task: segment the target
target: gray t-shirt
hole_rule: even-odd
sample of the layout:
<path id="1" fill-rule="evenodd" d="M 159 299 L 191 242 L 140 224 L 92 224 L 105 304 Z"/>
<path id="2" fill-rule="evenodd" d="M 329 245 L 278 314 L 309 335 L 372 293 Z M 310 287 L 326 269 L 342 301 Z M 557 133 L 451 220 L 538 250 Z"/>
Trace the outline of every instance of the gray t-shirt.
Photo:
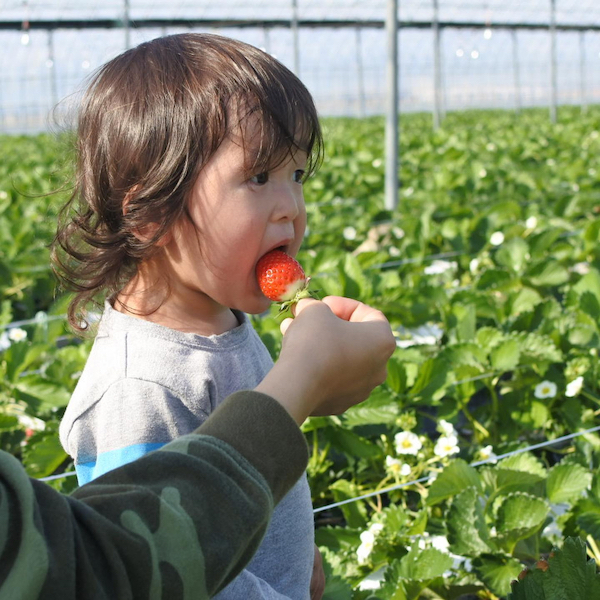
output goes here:
<path id="1" fill-rule="evenodd" d="M 240 326 L 223 334 L 206 337 L 177 331 L 115 311 L 107 302 L 90 356 L 60 425 L 60 439 L 65 449 L 74 459 L 80 483 L 84 483 L 120 465 L 131 461 L 179 436 L 194 431 L 227 396 L 239 390 L 254 388 L 272 367 L 272 360 L 266 348 L 244 314 L 236 312 Z M 305 475 L 276 507 L 271 524 L 257 553 L 246 569 L 215 598 L 222 600 L 281 600 L 285 599 L 304 600 L 308 598 L 314 553 L 314 529 L 311 499 Z"/>

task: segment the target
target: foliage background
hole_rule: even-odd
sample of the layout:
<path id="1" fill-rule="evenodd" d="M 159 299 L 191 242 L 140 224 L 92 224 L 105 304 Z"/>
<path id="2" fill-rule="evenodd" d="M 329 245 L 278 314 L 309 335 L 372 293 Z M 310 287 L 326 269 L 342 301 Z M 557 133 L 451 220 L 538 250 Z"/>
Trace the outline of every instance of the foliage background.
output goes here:
<path id="1" fill-rule="evenodd" d="M 339 417 L 311 418 L 303 427 L 312 452 L 309 468 L 319 543 L 330 575 L 325 598 L 505 598 L 517 573 L 568 535 L 582 538 L 588 555 L 599 560 L 600 518 L 599 435 L 593 432 L 494 462 L 494 457 L 596 426 L 600 405 L 598 363 L 600 300 L 599 222 L 600 200 L 600 109 L 562 108 L 555 126 L 544 111 L 450 113 L 441 130 L 433 131 L 427 114 L 401 117 L 401 203 L 393 214 L 383 209 L 383 121 L 379 119 L 325 119 L 326 159 L 320 172 L 305 185 L 310 226 L 299 258 L 321 293 L 352 296 L 383 310 L 396 332 L 399 347 L 390 362 L 388 379 L 366 402 Z M 0 402 L 0 447 L 18 456 L 34 478 L 73 469 L 57 438 L 58 423 L 89 351 L 90 341 L 74 338 L 64 324 L 66 299 L 56 293 L 47 251 L 56 223 L 57 210 L 69 194 L 70 139 L 42 136 L 0 138 L 4 159 L 0 167 Z M 253 322 L 275 358 L 280 342 L 276 309 Z M 66 493 L 75 486 L 75 477 L 52 480 L 49 484 Z M 365 494 L 371 497 L 322 510 L 323 506 Z"/>

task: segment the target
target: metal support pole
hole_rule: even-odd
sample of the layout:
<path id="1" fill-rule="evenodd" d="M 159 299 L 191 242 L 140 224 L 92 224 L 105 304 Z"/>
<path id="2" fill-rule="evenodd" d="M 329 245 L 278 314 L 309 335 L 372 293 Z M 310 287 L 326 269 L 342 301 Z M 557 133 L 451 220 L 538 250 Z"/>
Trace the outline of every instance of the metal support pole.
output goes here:
<path id="1" fill-rule="evenodd" d="M 271 43 L 270 30 L 268 27 L 264 27 L 263 30 L 263 40 L 265 51 L 269 54 L 271 54 Z"/>
<path id="2" fill-rule="evenodd" d="M 58 97 L 56 75 L 55 55 L 54 48 L 54 30 L 49 29 L 47 39 L 47 53 L 48 57 L 47 62 L 49 74 L 51 101 L 52 108 L 56 106 L 58 102 Z"/>
<path id="3" fill-rule="evenodd" d="M 291 26 L 293 38 L 293 50 L 294 54 L 293 59 L 294 72 L 299 78 L 300 74 L 300 63 L 299 40 L 298 13 L 298 7 L 297 0 L 292 0 L 292 17 Z"/>
<path id="4" fill-rule="evenodd" d="M 433 7 L 434 9 L 432 25 L 434 40 L 434 98 L 433 123 L 434 129 L 438 129 L 441 123 L 443 107 L 442 106 L 442 87 L 441 64 L 441 52 L 439 18 L 439 11 L 438 0 L 433 0 Z"/>
<path id="5" fill-rule="evenodd" d="M 394 210 L 398 203 L 399 172 L 398 141 L 398 0 L 387 0 L 386 32 L 387 36 L 387 102 L 387 110 L 385 132 L 385 158 L 386 162 L 385 183 L 385 209 Z"/>
<path id="6" fill-rule="evenodd" d="M 586 91 L 585 79 L 586 63 L 585 40 L 585 32 L 581 31 L 579 34 L 579 43 L 580 65 L 580 85 L 581 107 L 581 112 L 584 113 L 587 111 Z"/>
<path id="7" fill-rule="evenodd" d="M 356 28 L 356 57 L 358 104 L 358 113 L 360 118 L 364 118 L 366 114 L 365 99 L 364 72 L 362 58 L 362 42 L 361 29 L 358 25 Z"/>
<path id="8" fill-rule="evenodd" d="M 125 36 L 125 49 L 127 50 L 131 47 L 130 30 L 130 14 L 129 10 L 130 6 L 129 4 L 129 0 L 124 0 L 123 23 L 124 30 Z"/>
<path id="9" fill-rule="evenodd" d="M 557 67 L 556 44 L 556 0 L 550 0 L 551 5 L 550 22 L 551 61 L 550 75 L 551 77 L 551 90 L 550 113 L 550 118 L 552 123 L 556 123 L 557 119 Z"/>
<path id="10" fill-rule="evenodd" d="M 512 43 L 513 72 L 515 93 L 515 110 L 518 114 L 521 109 L 521 82 L 520 75 L 519 52 L 518 46 L 517 31 L 513 29 L 511 33 Z"/>

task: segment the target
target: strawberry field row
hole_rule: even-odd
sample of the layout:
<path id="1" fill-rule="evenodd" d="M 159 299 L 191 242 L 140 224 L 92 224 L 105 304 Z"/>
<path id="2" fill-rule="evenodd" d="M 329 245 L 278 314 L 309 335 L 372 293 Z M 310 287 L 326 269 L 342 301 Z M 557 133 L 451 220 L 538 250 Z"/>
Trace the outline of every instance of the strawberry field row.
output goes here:
<path id="1" fill-rule="evenodd" d="M 470 463 L 595 426 L 599 412 L 598 361 L 600 306 L 600 164 L 600 110 L 562 109 L 558 125 L 550 124 L 544 112 L 472 112 L 448 115 L 443 129 L 433 132 L 426 114 L 402 117 L 399 208 L 392 213 L 383 209 L 383 119 L 325 120 L 326 157 L 320 172 L 304 186 L 310 225 L 299 259 L 321 293 L 352 296 L 383 310 L 396 332 L 398 349 L 390 362 L 388 380 L 364 403 L 339 417 L 311 418 L 303 427 L 312 450 L 308 472 L 316 508 L 422 478 L 423 482 L 317 513 L 317 538 L 330 573 L 326 598 L 432 598 L 505 597 L 523 564 L 530 564 L 569 534 L 586 540 L 588 554 L 599 558 L 600 528 L 600 437 L 595 433 L 475 468 Z M 0 139 L 7 162 L 0 166 L 0 326 L 32 317 L 32 325 L 8 328 L 0 337 L 1 402 L 0 433 L 1 446 L 19 456 L 33 476 L 45 476 L 71 467 L 56 436 L 58 422 L 89 351 L 89 341 L 77 341 L 66 332 L 64 321 L 46 318 L 65 312 L 65 298 L 56 297 L 47 254 L 59 206 L 69 191 L 63 187 L 67 140 L 42 137 Z M 281 344 L 276 310 L 253 321 L 275 357 Z M 51 483 L 66 492 L 74 485 L 74 477 Z"/>

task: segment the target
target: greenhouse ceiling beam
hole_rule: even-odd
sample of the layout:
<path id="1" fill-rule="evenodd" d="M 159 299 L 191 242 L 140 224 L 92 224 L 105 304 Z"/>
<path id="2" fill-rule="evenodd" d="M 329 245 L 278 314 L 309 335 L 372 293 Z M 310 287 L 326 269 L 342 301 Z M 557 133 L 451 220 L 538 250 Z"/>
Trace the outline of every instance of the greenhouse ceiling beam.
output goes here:
<path id="1" fill-rule="evenodd" d="M 186 18 L 173 19 L 130 19 L 129 27 L 139 29 L 148 28 L 181 27 L 246 28 L 252 27 L 271 28 L 291 28 L 291 20 L 279 19 L 195 19 Z M 21 30 L 25 28 L 46 30 L 63 29 L 110 29 L 124 27 L 124 21 L 117 19 L 51 19 L 45 20 L 18 21 L 14 20 L 4 21 L 0 20 L 0 30 Z M 550 23 L 516 23 L 469 21 L 438 21 L 438 28 L 484 28 L 538 30 L 548 30 Z M 298 18 L 297 27 L 318 28 L 385 28 L 385 20 L 351 20 L 335 19 L 319 20 Z M 600 31 L 600 25 L 586 24 L 562 24 L 556 23 L 556 31 Z M 431 29 L 432 21 L 406 21 L 400 20 L 397 25 L 401 28 L 412 28 Z"/>

